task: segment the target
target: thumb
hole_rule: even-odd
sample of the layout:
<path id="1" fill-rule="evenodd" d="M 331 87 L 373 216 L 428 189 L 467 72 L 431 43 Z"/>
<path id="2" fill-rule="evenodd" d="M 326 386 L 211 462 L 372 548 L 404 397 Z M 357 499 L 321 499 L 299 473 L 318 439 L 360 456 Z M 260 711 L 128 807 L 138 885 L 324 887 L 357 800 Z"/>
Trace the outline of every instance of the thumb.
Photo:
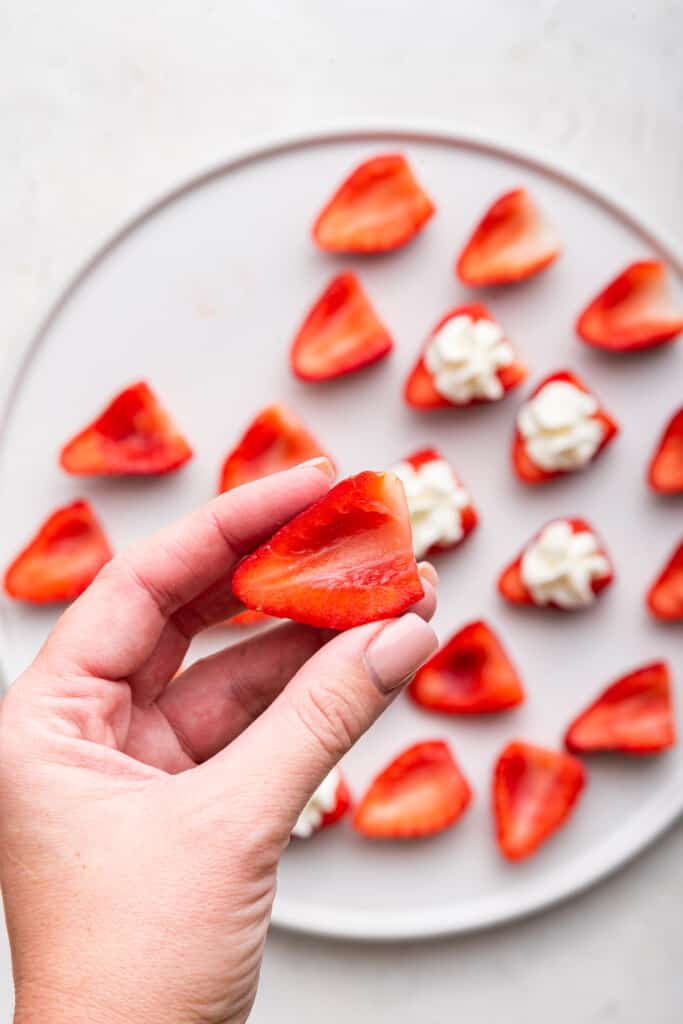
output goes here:
<path id="1" fill-rule="evenodd" d="M 439 645 L 432 627 L 412 612 L 397 619 L 365 625 L 340 634 L 325 645 L 300 670 L 272 704 L 233 744 L 201 767 L 224 789 L 226 772 L 231 775 L 236 764 L 253 806 L 261 808 L 285 840 L 310 796 L 335 765 L 389 705 L 391 701 Z"/>

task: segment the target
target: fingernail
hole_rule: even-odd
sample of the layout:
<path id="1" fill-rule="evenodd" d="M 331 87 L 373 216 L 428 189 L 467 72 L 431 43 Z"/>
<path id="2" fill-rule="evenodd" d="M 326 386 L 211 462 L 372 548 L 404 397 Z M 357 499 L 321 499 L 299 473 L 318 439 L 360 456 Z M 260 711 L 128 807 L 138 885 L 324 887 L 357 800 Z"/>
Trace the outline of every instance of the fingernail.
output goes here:
<path id="1" fill-rule="evenodd" d="M 381 693 L 387 694 L 399 688 L 437 649 L 438 641 L 431 627 L 414 613 L 408 613 L 386 625 L 374 638 L 366 650 L 364 658 L 367 671 Z"/>
<path id="2" fill-rule="evenodd" d="M 435 587 L 439 584 L 439 577 L 436 569 L 430 562 L 426 561 L 418 562 L 418 570 L 420 575 Z"/>
<path id="3" fill-rule="evenodd" d="M 307 460 L 299 464 L 299 468 L 304 467 L 312 467 L 317 469 L 324 473 L 330 480 L 334 480 L 336 476 L 336 471 L 330 459 L 323 456 Z"/>

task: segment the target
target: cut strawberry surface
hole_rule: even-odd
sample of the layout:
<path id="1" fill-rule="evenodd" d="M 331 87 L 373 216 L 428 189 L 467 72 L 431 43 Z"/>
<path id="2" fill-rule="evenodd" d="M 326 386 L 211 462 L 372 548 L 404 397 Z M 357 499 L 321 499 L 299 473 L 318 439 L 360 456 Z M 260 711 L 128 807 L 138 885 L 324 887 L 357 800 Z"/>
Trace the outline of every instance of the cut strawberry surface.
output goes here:
<path id="1" fill-rule="evenodd" d="M 298 418 L 283 405 L 275 404 L 265 408 L 254 419 L 224 462 L 219 483 L 219 493 L 274 473 L 291 468 L 309 459 L 326 455 L 323 449 Z"/>
<path id="2" fill-rule="evenodd" d="M 651 614 L 660 619 L 667 620 L 683 620 L 683 540 L 674 551 L 670 559 L 649 590 L 647 597 L 647 603 Z"/>
<path id="3" fill-rule="evenodd" d="M 424 595 L 412 547 L 411 530 L 403 487 L 395 474 L 364 472 L 341 482 L 319 501 L 287 523 L 270 540 L 244 559 L 233 574 L 232 591 L 248 608 L 322 628 L 345 629 L 367 622 L 399 615 Z"/>
<path id="4" fill-rule="evenodd" d="M 618 434 L 619 426 L 580 377 L 569 370 L 560 370 L 545 377 L 537 386 L 519 412 L 512 445 L 512 464 L 519 479 L 528 484 L 540 484 L 560 476 L 583 468 L 595 459 Z"/>
<path id="5" fill-rule="evenodd" d="M 192 457 L 192 450 L 185 439 L 179 433 L 146 382 L 138 382 L 121 392 L 94 421 L 64 446 L 59 461 L 66 471 L 79 475 L 148 475 L 165 473 L 179 468 Z"/>
<path id="6" fill-rule="evenodd" d="M 595 297 L 579 316 L 576 327 L 578 335 L 587 343 L 611 352 L 625 352 L 649 347 L 674 340 L 683 329 L 683 309 L 675 304 L 668 285 L 666 266 L 656 259 L 631 263 Z"/>
<path id="7" fill-rule="evenodd" d="M 410 695 L 419 704 L 428 709 L 454 714 L 472 714 L 496 712 L 520 704 L 524 699 L 524 693 L 518 673 L 496 635 L 484 621 L 476 621 L 467 625 L 453 636 L 435 655 L 418 670 L 409 688 Z"/>
<path id="8" fill-rule="evenodd" d="M 354 827 L 368 837 L 405 839 L 430 835 L 448 828 L 458 820 L 471 801 L 472 791 L 466 779 L 460 770 L 447 744 L 439 740 L 420 742 L 408 748 L 394 760 L 377 776 L 356 808 L 353 820 Z"/>
<path id="9" fill-rule="evenodd" d="M 69 601 L 80 595 L 92 581 L 100 569 L 113 555 L 106 537 L 90 505 L 84 501 L 77 501 L 55 511 L 43 524 L 35 536 L 6 571 L 4 582 L 6 592 L 14 598 L 33 603 L 44 603 Z"/>
<path id="10" fill-rule="evenodd" d="M 651 488 L 663 494 L 674 494 L 683 493 L 683 406 L 674 415 L 665 429 L 650 463 L 648 471 L 648 481 Z"/>
<path id="11" fill-rule="evenodd" d="M 469 405 L 498 400 L 524 380 L 528 369 L 519 361 L 505 333 L 484 304 L 471 303 L 454 308 L 442 317 L 430 333 L 422 352 L 404 386 L 404 398 L 407 404 L 417 409 L 427 409 Z"/>
<path id="12" fill-rule="evenodd" d="M 459 257 L 456 266 L 457 276 L 466 284 L 474 286 L 494 285 L 513 283 L 529 277 L 548 267 L 559 256 L 561 249 L 558 236 L 524 188 L 519 188 L 503 195 L 490 207 L 474 231 Z"/>
<path id="13" fill-rule="evenodd" d="M 515 861 L 531 855 L 558 829 L 565 823 L 581 794 L 586 782 L 585 769 L 579 760 L 571 755 L 550 750 L 519 741 L 513 741 L 502 752 L 495 766 L 493 784 L 493 800 L 498 842 L 501 852 L 507 859 Z"/>
<path id="14" fill-rule="evenodd" d="M 321 248 L 328 251 L 370 253 L 394 249 L 408 242 L 422 227 L 435 211 L 434 205 L 417 181 L 406 159 L 400 153 L 373 157 L 359 165 L 342 184 L 318 216 L 312 231 L 314 241 Z"/>
<path id="15" fill-rule="evenodd" d="M 570 725 L 565 738 L 567 748 L 576 753 L 610 751 L 637 754 L 655 753 L 671 747 L 676 740 L 669 669 L 665 662 L 658 661 L 640 668 L 622 677 L 612 684 Z"/>
<path id="16" fill-rule="evenodd" d="M 477 525 L 478 517 L 471 498 L 447 460 L 435 448 L 425 448 L 414 453 L 394 467 L 394 471 L 401 481 L 405 491 L 412 531 L 415 556 L 420 559 L 451 549 L 461 543 Z"/>
<path id="17" fill-rule="evenodd" d="M 385 357 L 393 347 L 392 338 L 375 313 L 356 275 L 347 271 L 334 278 L 309 312 L 292 345 L 290 356 L 292 369 L 297 376 L 308 381 L 328 380 L 359 370 Z"/>

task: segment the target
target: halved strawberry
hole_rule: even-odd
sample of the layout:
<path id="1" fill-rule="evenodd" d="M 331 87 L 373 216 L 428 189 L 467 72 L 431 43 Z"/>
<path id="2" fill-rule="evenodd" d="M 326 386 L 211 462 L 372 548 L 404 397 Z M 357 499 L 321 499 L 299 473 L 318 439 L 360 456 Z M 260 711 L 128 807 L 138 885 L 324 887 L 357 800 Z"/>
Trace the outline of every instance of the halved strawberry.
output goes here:
<path id="1" fill-rule="evenodd" d="M 307 838 L 340 820 L 348 811 L 351 805 L 351 795 L 347 784 L 341 770 L 337 767 L 327 776 L 313 794 L 298 819 L 292 831 L 292 836 L 301 839 Z"/>
<path id="2" fill-rule="evenodd" d="M 225 623 L 228 627 L 247 628 L 269 621 L 271 617 L 259 611 L 245 610 L 230 617 Z"/>
<path id="3" fill-rule="evenodd" d="M 61 466 L 70 473 L 80 475 L 148 475 L 165 473 L 179 468 L 192 457 L 193 452 L 186 440 L 179 433 L 146 382 L 138 382 L 118 394 L 97 418 L 63 447 L 60 457 Z"/>
<path id="4" fill-rule="evenodd" d="M 328 380 L 353 372 L 380 360 L 390 352 L 393 346 L 392 338 L 376 314 L 356 275 L 347 271 L 334 278 L 308 313 L 292 344 L 290 358 L 293 371 L 299 378 L 310 381 Z"/>
<path id="5" fill-rule="evenodd" d="M 338 768 L 338 779 L 337 788 L 335 794 L 335 803 L 333 809 L 324 813 L 321 823 L 321 828 L 324 828 L 337 822 L 347 813 L 351 806 L 352 801 L 350 791 L 346 781 L 342 774 Z"/>
<path id="6" fill-rule="evenodd" d="M 648 474 L 648 481 L 652 489 L 664 494 L 674 494 L 683 492 L 683 405 L 674 415 L 667 425 L 649 465 Z"/>
<path id="7" fill-rule="evenodd" d="M 612 684 L 582 713 L 575 719 L 568 729 L 565 738 L 566 747 L 574 753 L 609 751 L 638 754 L 648 754 L 661 751 L 674 745 L 676 739 L 669 670 L 666 662 L 658 661 L 640 668 L 622 677 Z"/>
<path id="8" fill-rule="evenodd" d="M 631 263 L 595 297 L 579 316 L 576 326 L 577 333 L 588 344 L 613 352 L 632 351 L 671 341 L 683 330 L 683 311 L 674 302 L 668 285 L 666 266 L 656 259 Z"/>
<path id="9" fill-rule="evenodd" d="M 402 481 L 407 501 L 416 558 L 421 559 L 450 549 L 461 543 L 477 525 L 478 517 L 471 498 L 447 460 L 435 448 L 426 448 L 413 453 L 393 468 Z"/>
<path id="10" fill-rule="evenodd" d="M 283 405 L 275 404 L 265 408 L 256 416 L 233 449 L 226 458 L 221 471 L 218 492 L 223 492 L 273 473 L 291 468 L 309 459 L 327 454 L 295 415 Z"/>
<path id="11" fill-rule="evenodd" d="M 426 409 L 468 405 L 491 401 L 501 397 L 521 383 L 527 375 L 527 368 L 516 358 L 509 340 L 502 333 L 502 329 L 483 303 L 470 303 L 452 309 L 441 318 L 429 335 L 418 360 L 406 381 L 404 389 L 404 398 L 407 404 L 415 408 Z M 462 317 L 468 318 L 475 324 L 484 321 L 500 332 L 500 338 L 494 342 L 507 361 L 498 365 L 494 372 L 498 382 L 495 388 L 491 388 L 489 380 L 488 395 L 482 386 L 479 396 L 458 400 L 447 396 L 445 387 L 440 391 L 436 384 L 435 376 L 428 367 L 426 357 L 436 337 L 449 322 Z M 463 350 L 461 359 L 455 358 L 449 371 L 464 382 L 470 381 L 472 391 L 477 375 L 481 376 L 481 355 L 488 355 L 487 350 L 478 351 L 477 346 L 481 343 L 474 335 L 471 339 L 472 345 L 468 351 Z"/>
<path id="12" fill-rule="evenodd" d="M 434 834 L 451 826 L 459 819 L 472 799 L 472 791 L 446 743 L 439 740 L 418 742 L 397 757 L 377 776 L 356 808 L 352 824 L 361 833 L 372 838 L 413 838 Z"/>
<path id="13" fill-rule="evenodd" d="M 338 484 L 321 499 L 281 528 L 270 540 L 244 559 L 235 571 L 232 581 L 233 592 L 248 608 L 318 627 L 343 630 L 367 622 L 398 615 L 424 595 L 412 548 L 411 530 L 403 487 L 395 474 L 363 472 Z"/>
<path id="14" fill-rule="evenodd" d="M 312 231 L 314 241 L 321 249 L 338 252 L 377 252 L 394 249 L 406 243 L 415 235 L 435 211 L 434 205 L 417 181 L 405 157 L 400 154 L 376 156 L 360 164 L 343 182 L 316 219 Z"/>
<path id="15" fill-rule="evenodd" d="M 533 605 L 564 610 L 582 605 L 568 603 L 560 604 L 556 601 L 540 601 L 534 598 L 530 585 L 525 581 L 524 568 L 524 559 L 548 528 L 565 522 L 573 535 L 587 533 L 595 540 L 595 551 L 586 556 L 591 559 L 597 557 L 603 562 L 602 567 L 596 563 L 584 564 L 580 572 L 579 584 L 590 581 L 590 589 L 596 597 L 614 580 L 614 572 L 608 555 L 594 528 L 584 519 L 574 517 L 565 519 L 553 520 L 538 531 L 525 546 L 515 560 L 503 570 L 498 581 L 498 590 L 505 599 L 513 604 Z M 571 565 L 565 565 L 560 552 L 553 552 L 552 566 L 548 565 L 545 584 L 558 583 L 560 589 L 568 590 L 571 597 L 572 580 L 570 573 Z M 600 567 L 605 572 L 597 572 Z M 591 568 L 596 571 L 589 572 Z"/>
<path id="16" fill-rule="evenodd" d="M 5 591 L 12 597 L 34 603 L 71 601 L 85 590 L 105 563 L 112 557 L 112 552 L 101 526 L 89 503 L 79 500 L 52 513 L 29 543 L 7 569 L 4 580 Z"/>
<path id="17" fill-rule="evenodd" d="M 471 714 L 495 712 L 520 704 L 524 699 L 524 693 L 518 673 L 496 635 L 484 621 L 475 621 L 462 628 L 427 662 L 417 672 L 409 688 L 410 695 L 419 704 L 429 709 L 454 714 Z"/>
<path id="18" fill-rule="evenodd" d="M 612 441 L 619 431 L 619 426 L 610 414 L 601 406 L 597 397 L 578 375 L 568 370 L 561 370 L 548 375 L 537 385 L 518 415 L 518 421 L 541 391 L 549 385 L 560 384 L 570 385 L 594 399 L 596 406 L 595 410 L 587 419 L 598 424 L 602 434 L 587 462 L 591 461 Z M 544 468 L 535 461 L 530 451 L 530 443 L 517 425 L 514 432 L 512 454 L 513 466 L 517 475 L 524 483 L 533 484 L 543 483 L 582 467 L 550 469 Z M 549 441 L 558 447 L 562 439 L 561 434 L 562 427 L 554 429 L 549 425 L 547 432 Z M 568 450 L 571 450 L 574 435 L 569 431 L 567 435 Z"/>
<path id="19" fill-rule="evenodd" d="M 671 557 L 649 590 L 647 597 L 647 604 L 652 615 L 662 620 L 683 620 L 683 540 L 673 552 Z"/>
<path id="20" fill-rule="evenodd" d="M 499 848 L 507 859 L 515 861 L 529 856 L 559 828 L 564 824 L 575 805 L 586 783 L 586 772 L 581 762 L 571 755 L 543 748 L 519 741 L 513 741 L 504 748 L 495 766 L 493 784 L 493 800 Z"/>
<path id="21" fill-rule="evenodd" d="M 489 208 L 466 244 L 456 263 L 456 274 L 466 284 L 476 286 L 506 284 L 527 278 L 546 268 L 559 256 L 561 249 L 558 236 L 524 188 L 518 188 L 503 195 Z"/>

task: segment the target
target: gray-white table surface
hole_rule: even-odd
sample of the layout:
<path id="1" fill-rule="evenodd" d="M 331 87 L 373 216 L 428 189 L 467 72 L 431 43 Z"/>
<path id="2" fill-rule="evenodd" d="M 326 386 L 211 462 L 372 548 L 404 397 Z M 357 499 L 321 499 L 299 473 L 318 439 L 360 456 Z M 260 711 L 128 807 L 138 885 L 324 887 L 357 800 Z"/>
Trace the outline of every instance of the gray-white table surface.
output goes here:
<path id="1" fill-rule="evenodd" d="M 470 131 L 539 152 L 599 183 L 675 240 L 683 240 L 683 2 L 675 0 L 421 0 L 117 0 L 116 5 L 82 0 L 0 0 L 0 128 L 3 140 L 0 161 L 0 352 L 21 342 L 82 259 L 114 228 L 163 190 L 259 139 L 337 126 L 423 124 Z M 683 827 L 678 826 L 617 876 L 555 910 L 501 930 L 421 944 L 362 946 L 273 932 L 268 942 L 259 997 L 251 1019 L 256 1023 L 412 1021 L 525 1024 L 677 1024 L 683 1017 L 683 914 Z M 13 998 L 5 936 L 0 951 L 0 1012 L 9 1020 Z"/>

